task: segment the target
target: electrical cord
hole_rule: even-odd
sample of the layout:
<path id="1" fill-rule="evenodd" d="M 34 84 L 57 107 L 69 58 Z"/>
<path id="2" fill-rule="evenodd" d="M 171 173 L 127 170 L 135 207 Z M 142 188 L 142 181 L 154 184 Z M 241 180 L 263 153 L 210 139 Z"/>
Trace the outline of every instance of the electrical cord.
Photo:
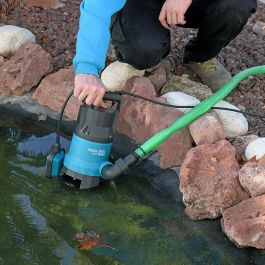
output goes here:
<path id="1" fill-rule="evenodd" d="M 72 90 L 69 94 L 65 100 L 65 101 L 61 109 L 60 115 L 58 120 L 56 132 L 56 145 L 57 143 L 60 147 L 60 129 L 63 116 L 65 109 L 68 103 L 74 92 L 74 90 Z"/>
<path id="2" fill-rule="evenodd" d="M 159 105 L 172 108 L 188 108 L 190 109 L 196 106 L 181 106 L 165 103 L 147 98 L 130 92 L 126 92 L 122 91 L 120 92 L 109 92 L 107 93 L 113 94 L 126 95 L 140 99 Z M 213 107 L 210 109 L 219 110 L 224 110 L 239 113 L 256 118 L 258 118 L 265 122 L 265 115 L 252 113 L 234 109 L 222 107 Z"/>
<path id="3" fill-rule="evenodd" d="M 182 108 L 191 109 L 195 107 L 193 106 L 179 106 L 161 102 L 156 100 L 151 99 L 129 92 L 122 91 L 116 92 L 108 92 L 110 91 L 106 92 L 109 94 L 123 96 L 121 95 L 125 95 L 140 99 L 148 102 L 166 107 L 173 108 Z M 68 103 L 68 102 L 72 96 L 74 91 L 71 91 L 67 97 L 62 107 L 59 118 L 56 131 L 56 144 L 60 144 L 60 129 L 63 116 L 66 107 Z M 243 114 L 244 115 L 260 119 L 264 122 L 265 122 L 265 115 L 252 113 L 244 111 L 229 108 L 219 107 L 212 107 L 211 109 L 217 110 L 221 110 L 234 112 Z"/>

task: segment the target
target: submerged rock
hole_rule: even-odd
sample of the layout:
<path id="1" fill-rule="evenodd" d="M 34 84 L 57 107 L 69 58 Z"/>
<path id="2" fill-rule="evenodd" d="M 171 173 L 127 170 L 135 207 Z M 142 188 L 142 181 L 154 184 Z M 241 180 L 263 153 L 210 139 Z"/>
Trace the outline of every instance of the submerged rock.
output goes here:
<path id="1" fill-rule="evenodd" d="M 161 90 L 161 94 L 165 94 L 169 92 L 174 92 L 174 91 L 178 92 L 182 92 L 189 95 L 194 97 L 202 101 L 212 95 L 212 93 L 211 89 L 207 86 L 203 84 L 195 82 L 189 79 L 187 75 L 178 76 L 174 75 L 169 80 L 163 87 Z"/>
<path id="2" fill-rule="evenodd" d="M 250 143 L 248 145 L 245 151 L 245 156 L 247 160 L 250 160 L 252 158 L 256 158 L 258 160 L 264 156 L 265 154 L 265 138 L 260 138 L 256 139 Z"/>
<path id="3" fill-rule="evenodd" d="M 238 247 L 254 247 L 260 249 L 265 249 L 265 195 L 261 195 L 261 196 L 249 199 L 242 202 L 224 211 L 223 216 L 221 220 L 222 228 L 230 240 L 234 242 Z"/>
<path id="4" fill-rule="evenodd" d="M 217 113 L 222 122 L 224 128 L 226 133 L 227 137 L 234 137 L 244 135 L 248 132 L 248 124 L 247 120 L 244 116 L 243 114 L 235 112 L 223 110 L 216 110 Z M 232 109 L 239 110 L 238 108 L 233 105 L 229 103 L 224 101 L 221 101 L 215 105 L 215 107 L 219 107 L 228 108 Z"/>
<path id="5" fill-rule="evenodd" d="M 135 140 L 139 143 L 143 143 L 158 132 L 166 128 L 179 118 L 183 113 L 175 109 L 172 109 L 157 105 L 138 99 L 133 98 L 128 96 L 124 96 L 117 128 L 119 132 Z M 180 165 L 183 161 L 187 152 L 192 148 L 190 135 L 188 129 L 184 128 L 173 135 L 166 141 L 160 145 L 157 149 L 160 155 L 160 166 L 163 168 L 169 168 L 175 166 Z M 150 80 L 144 77 L 139 77 L 130 79 L 127 84 L 125 90 L 139 95 L 158 100 L 156 97 L 155 89 Z M 165 101 L 162 97 L 161 101 Z"/>
<path id="6" fill-rule="evenodd" d="M 245 190 L 249 193 L 251 197 L 257 197 L 257 196 L 265 194 L 265 165 L 263 164 L 248 162 L 243 166 L 239 172 L 239 179 L 241 184 Z"/>
<path id="7" fill-rule="evenodd" d="M 127 81 L 132 77 L 135 76 L 143 76 L 145 72 L 144 70 L 139 70 L 128 64 L 115 61 L 117 62 L 112 63 L 102 72 L 101 77 L 103 83 L 109 91 L 120 91 L 124 89 Z"/>
<path id="8" fill-rule="evenodd" d="M 74 69 L 62 69 L 57 72 L 49 75 L 43 79 L 41 83 L 33 95 L 33 99 L 37 100 L 41 105 L 47 106 L 51 109 L 55 111 L 60 112 L 63 104 L 65 100 L 69 94 L 74 88 Z M 76 120 L 79 109 L 80 104 L 78 100 L 72 97 L 69 102 L 65 110 L 65 115 Z"/>
<path id="9" fill-rule="evenodd" d="M 11 25 L 5 25 L 0 27 L 0 34 L 1 38 L 0 45 L 0 55 L 4 56 L 8 56 L 12 54 L 22 46 L 29 43 L 35 43 L 35 36 L 28 30 L 27 29 Z"/>
<path id="10" fill-rule="evenodd" d="M 220 120 L 218 116 L 215 111 L 211 111 L 190 124 L 189 129 L 192 137 L 196 145 L 208 144 L 212 144 L 225 139 L 226 137 L 224 129 Z"/>
<path id="11" fill-rule="evenodd" d="M 52 63 L 52 57 L 40 46 L 36 44 L 26 44 L 19 49 L 11 59 L 3 64 L 0 69 L 0 81 L 1 85 L 0 90 L 0 95 L 5 95 L 14 94 L 20 96 L 28 92 L 41 81 L 42 77 L 51 72 L 53 68 Z"/>
<path id="12" fill-rule="evenodd" d="M 198 220 L 209 218 L 212 219 L 219 217 L 224 210 L 248 198 L 247 193 L 242 188 L 239 182 L 238 171 L 239 173 L 239 166 L 237 161 L 235 158 L 235 149 L 228 141 L 224 140 L 214 144 L 201 145 L 190 150 L 187 155 L 180 169 L 180 189 L 183 194 L 183 201 L 186 207 L 185 212 L 191 219 Z"/>

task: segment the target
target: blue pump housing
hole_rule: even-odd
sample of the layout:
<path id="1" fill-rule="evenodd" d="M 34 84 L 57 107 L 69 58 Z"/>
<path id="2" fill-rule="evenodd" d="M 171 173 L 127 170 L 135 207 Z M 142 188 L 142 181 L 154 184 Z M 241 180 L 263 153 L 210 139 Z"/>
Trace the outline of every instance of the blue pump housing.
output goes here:
<path id="1" fill-rule="evenodd" d="M 80 106 L 78 117 L 71 143 L 68 153 L 64 157 L 64 152 L 61 151 L 58 136 L 57 141 L 53 148 L 53 150 L 47 159 L 47 176 L 54 176 L 65 175 L 71 178 L 75 181 L 80 181 L 80 189 L 89 189 L 97 186 L 100 182 L 101 173 L 102 169 L 109 165 L 113 165 L 109 160 L 115 131 L 120 99 L 115 95 L 107 98 L 107 99 L 117 103 L 116 108 L 103 109 L 84 104 Z"/>
<path id="2" fill-rule="evenodd" d="M 101 168 L 106 165 L 111 163 L 108 161 L 112 147 L 112 143 L 98 143 L 85 140 L 81 138 L 75 134 L 73 134 L 72 140 L 69 152 L 66 155 L 64 161 L 64 167 L 78 174 L 93 177 L 101 177 Z"/>

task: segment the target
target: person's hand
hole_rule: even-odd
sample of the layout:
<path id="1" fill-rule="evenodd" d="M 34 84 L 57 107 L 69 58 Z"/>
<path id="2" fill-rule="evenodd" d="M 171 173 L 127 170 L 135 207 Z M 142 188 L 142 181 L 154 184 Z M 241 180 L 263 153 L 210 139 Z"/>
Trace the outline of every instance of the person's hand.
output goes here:
<path id="1" fill-rule="evenodd" d="M 74 92 L 74 96 L 80 101 L 87 104 L 88 105 L 95 105 L 93 106 L 105 108 L 107 107 L 103 101 L 103 98 L 106 90 L 103 84 L 100 79 L 96 76 L 89 74 L 78 74 L 75 76 L 75 80 L 74 84 L 75 86 Z"/>
<path id="2" fill-rule="evenodd" d="M 163 26 L 168 29 L 170 25 L 171 26 L 179 24 L 183 25 L 186 23 L 185 18 L 185 14 L 192 2 L 192 0 L 166 0 L 162 8 L 159 16 L 159 20 L 162 25 Z"/>

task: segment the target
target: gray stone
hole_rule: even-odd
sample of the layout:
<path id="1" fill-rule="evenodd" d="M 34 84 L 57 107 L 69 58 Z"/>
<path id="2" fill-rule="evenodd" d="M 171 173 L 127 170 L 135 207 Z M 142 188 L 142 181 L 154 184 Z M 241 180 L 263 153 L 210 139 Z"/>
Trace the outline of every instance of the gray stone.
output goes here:
<path id="1" fill-rule="evenodd" d="M 221 120 L 226 133 L 227 138 L 228 137 L 234 137 L 243 135 L 247 134 L 248 130 L 248 122 L 244 115 L 240 113 L 236 112 L 229 111 L 223 110 L 215 110 Z M 240 109 L 231 104 L 227 102 L 222 100 L 215 105 L 215 107 L 220 107 L 233 109 L 238 110 Z"/>
<path id="2" fill-rule="evenodd" d="M 163 95 L 162 97 L 166 99 L 168 104 L 174 105 L 177 106 L 191 106 L 191 107 L 195 106 L 201 102 L 196 98 L 182 92 L 178 92 L 174 91 L 175 92 L 169 92 Z M 185 113 L 189 112 L 191 108 L 176 108 L 179 110 L 184 113 Z"/>
<path id="3" fill-rule="evenodd" d="M 112 63 L 102 72 L 101 77 L 103 83 L 109 91 L 121 91 L 124 89 L 127 82 L 131 77 L 138 76 L 143 76 L 145 72 L 144 70 L 139 70 L 128 64 L 115 61 L 117 62 Z"/>
<path id="4" fill-rule="evenodd" d="M 173 75 L 169 80 L 163 87 L 161 90 L 161 94 L 165 94 L 169 92 L 173 92 L 176 91 L 185 93 L 194 97 L 201 101 L 202 101 L 212 95 L 212 93 L 209 87 L 200 83 L 195 82 L 189 79 L 188 75 L 184 75 L 180 76 Z"/>
<path id="5" fill-rule="evenodd" d="M 253 158 L 256 158 L 258 160 L 265 156 L 265 137 L 261 138 L 258 138 L 249 143 L 247 147 L 246 148 L 245 153 L 245 157 L 248 161 L 249 160 Z"/>
<path id="6" fill-rule="evenodd" d="M 0 27 L 0 34 L 1 38 L 0 47 L 0 55 L 7 56 L 13 53 L 17 50 L 23 45 L 29 43 L 35 43 L 35 36 L 28 30 L 27 29 L 11 25 L 7 25 Z"/>

